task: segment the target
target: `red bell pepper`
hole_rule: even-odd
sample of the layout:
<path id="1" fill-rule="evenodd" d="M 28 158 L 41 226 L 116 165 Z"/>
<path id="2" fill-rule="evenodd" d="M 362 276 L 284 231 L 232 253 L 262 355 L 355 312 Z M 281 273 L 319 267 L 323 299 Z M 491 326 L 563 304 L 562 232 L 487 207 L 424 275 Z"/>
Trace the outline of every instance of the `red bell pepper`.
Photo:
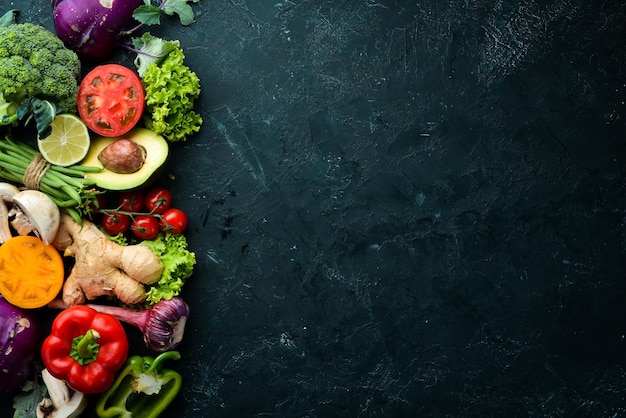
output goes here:
<path id="1" fill-rule="evenodd" d="M 41 351 L 43 363 L 51 375 L 66 382 L 73 389 L 79 392 L 90 394 L 103 392 L 111 386 L 114 381 L 116 372 L 124 365 L 128 355 L 128 341 L 124 328 L 116 318 L 109 314 L 101 313 L 83 305 L 79 305 L 62 311 L 54 320 L 50 334 L 44 341 Z"/>

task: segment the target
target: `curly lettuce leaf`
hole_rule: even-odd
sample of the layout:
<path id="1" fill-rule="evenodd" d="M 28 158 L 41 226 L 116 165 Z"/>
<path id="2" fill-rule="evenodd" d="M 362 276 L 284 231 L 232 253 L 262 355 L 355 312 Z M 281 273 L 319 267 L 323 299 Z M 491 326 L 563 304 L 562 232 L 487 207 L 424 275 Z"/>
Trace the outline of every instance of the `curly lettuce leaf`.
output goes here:
<path id="1" fill-rule="evenodd" d="M 137 56 L 134 61 L 138 74 L 142 76 L 150 64 L 154 63 L 158 65 L 168 56 L 170 52 L 179 47 L 179 41 L 167 41 L 151 35 L 151 34 L 147 32 L 138 38 L 133 38 L 133 45 L 137 52 Z"/>
<path id="2" fill-rule="evenodd" d="M 161 300 L 168 300 L 175 296 L 179 295 L 181 291 L 186 279 L 192 275 L 196 260 L 195 253 L 188 250 L 187 240 L 183 234 L 160 233 L 158 237 L 153 240 L 142 241 L 140 245 L 148 246 L 159 258 L 164 265 L 164 269 L 160 279 L 147 290 L 147 303 L 151 305 L 156 303 Z"/>
<path id="3" fill-rule="evenodd" d="M 194 105 L 201 92 L 200 78 L 184 63 L 185 55 L 178 42 L 174 41 L 162 41 L 176 47 L 170 50 L 166 57 L 159 61 L 149 64 L 141 74 L 142 82 L 145 92 L 148 115 L 145 119 L 146 127 L 161 135 L 170 142 L 177 142 L 186 140 L 188 136 L 199 131 L 203 121 L 201 116 L 194 109 Z"/>
<path id="4" fill-rule="evenodd" d="M 102 227 L 99 227 L 100 231 L 111 241 L 115 243 L 124 246 L 130 245 L 127 238 L 123 233 L 119 233 L 115 235 L 111 235 L 106 232 Z"/>

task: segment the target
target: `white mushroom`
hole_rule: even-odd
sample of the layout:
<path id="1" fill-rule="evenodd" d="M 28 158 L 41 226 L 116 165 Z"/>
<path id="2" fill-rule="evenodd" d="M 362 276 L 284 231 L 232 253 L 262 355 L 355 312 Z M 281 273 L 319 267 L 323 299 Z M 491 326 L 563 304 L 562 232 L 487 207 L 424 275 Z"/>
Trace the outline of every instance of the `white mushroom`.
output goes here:
<path id="1" fill-rule="evenodd" d="M 60 222 L 60 212 L 58 207 L 49 196 L 42 192 L 35 190 L 23 190 L 13 196 L 12 200 L 14 205 L 9 213 L 9 217 L 14 216 L 11 222 L 11 226 L 16 230 L 19 235 L 28 235 L 32 232 L 41 239 L 45 244 L 50 244 L 54 239 L 58 230 Z"/>
<path id="2" fill-rule="evenodd" d="M 49 398 L 44 398 L 38 405 L 36 412 L 37 418 L 74 418 L 79 416 L 82 411 L 84 411 L 87 405 L 87 398 L 83 393 L 71 390 L 69 388 L 65 382 L 52 376 L 47 369 L 42 369 L 42 378 L 48 390 Z"/>
<path id="3" fill-rule="evenodd" d="M 0 244 L 5 242 L 12 237 L 12 233 L 10 229 L 8 212 L 7 203 L 10 203 L 12 201 L 12 197 L 19 192 L 18 188 L 12 184 L 4 182 L 0 182 Z"/>

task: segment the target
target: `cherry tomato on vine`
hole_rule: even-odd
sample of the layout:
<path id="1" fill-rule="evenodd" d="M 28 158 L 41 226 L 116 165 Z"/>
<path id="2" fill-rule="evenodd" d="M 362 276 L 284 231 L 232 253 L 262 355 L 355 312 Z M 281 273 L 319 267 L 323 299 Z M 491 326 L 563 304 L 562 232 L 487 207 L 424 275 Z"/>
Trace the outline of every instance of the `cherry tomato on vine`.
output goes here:
<path id="1" fill-rule="evenodd" d="M 186 228 L 188 224 L 188 219 L 186 215 L 182 210 L 175 208 L 170 208 L 161 215 L 160 224 L 160 229 L 165 232 L 168 232 L 172 234 L 181 234 Z"/>
<path id="2" fill-rule="evenodd" d="M 107 203 L 105 194 L 101 193 L 102 194 L 97 194 L 93 200 L 89 202 L 88 207 L 89 211 L 94 211 L 94 212 L 105 208 Z"/>
<path id="3" fill-rule="evenodd" d="M 91 130 L 100 135 L 110 137 L 120 136 L 131 130 L 141 118 L 145 107 L 145 94 L 141 80 L 137 74 L 129 68 L 118 64 L 104 64 L 94 68 L 82 79 L 77 96 L 77 104 L 80 117 Z"/>
<path id="4" fill-rule="evenodd" d="M 144 192 L 140 190 L 134 190 L 132 191 L 125 191 L 120 194 L 119 199 L 120 210 L 130 212 L 140 212 L 144 208 L 145 202 Z"/>
<path id="5" fill-rule="evenodd" d="M 116 235 L 122 233 L 122 234 L 127 232 L 131 225 L 131 218 L 127 215 L 118 213 L 108 212 L 104 213 L 101 221 L 101 225 L 104 230 L 110 235 Z"/>
<path id="6" fill-rule="evenodd" d="M 170 192 L 166 189 L 162 187 L 154 187 L 147 192 L 145 196 L 145 206 L 147 210 L 151 213 L 156 214 L 162 214 L 170 208 L 172 203 L 172 196 Z"/>
<path id="7" fill-rule="evenodd" d="M 87 205 L 85 209 L 85 215 L 90 219 L 95 222 L 100 222 L 103 214 L 99 211 L 106 208 L 106 198 L 104 194 L 97 194 L 95 197 L 91 198 Z"/>
<path id="8" fill-rule="evenodd" d="M 149 215 L 139 215 L 135 216 L 130 228 L 133 234 L 138 238 L 145 240 L 151 240 L 155 238 L 160 231 L 159 226 L 159 222 L 156 217 Z"/>

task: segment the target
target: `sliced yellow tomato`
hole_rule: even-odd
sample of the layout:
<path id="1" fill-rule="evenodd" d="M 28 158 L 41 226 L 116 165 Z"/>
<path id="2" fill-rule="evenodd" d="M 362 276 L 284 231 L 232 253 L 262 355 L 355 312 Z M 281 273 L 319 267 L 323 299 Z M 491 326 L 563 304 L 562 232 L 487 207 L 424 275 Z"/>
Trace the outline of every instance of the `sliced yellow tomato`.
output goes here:
<path id="1" fill-rule="evenodd" d="M 39 238 L 32 236 L 17 236 L 11 238 L 0 246 L 0 293 L 10 303 L 21 308 L 29 309 L 43 307 L 53 300 L 59 293 L 62 287 L 64 279 L 64 267 L 62 257 L 53 245 L 43 243 Z"/>

